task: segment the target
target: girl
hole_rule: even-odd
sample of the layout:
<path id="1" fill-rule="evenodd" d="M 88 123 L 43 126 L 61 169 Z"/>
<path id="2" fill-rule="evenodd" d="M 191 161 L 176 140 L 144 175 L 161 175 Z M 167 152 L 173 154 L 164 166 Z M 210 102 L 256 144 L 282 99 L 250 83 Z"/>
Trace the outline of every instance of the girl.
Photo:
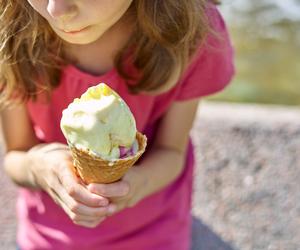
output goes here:
<path id="1" fill-rule="evenodd" d="M 6 152 L 4 163 L 7 174 L 20 188 L 17 205 L 19 223 L 17 237 L 18 246 L 23 250 L 35 249 L 78 250 L 86 249 L 125 250 L 184 250 L 190 247 L 192 175 L 194 162 L 193 149 L 189 136 L 200 97 L 222 90 L 233 76 L 232 50 L 223 20 L 213 3 L 203 0 L 165 1 L 151 0 L 0 0 L 0 68 L 2 123 L 6 144 Z M 136 119 L 138 130 L 147 135 L 148 139 L 147 151 L 136 165 L 118 182 L 111 184 L 92 184 L 85 186 L 71 173 L 72 160 L 59 126 L 62 111 L 74 98 L 79 96 L 89 87 L 103 81 L 120 94 L 130 107 Z"/>

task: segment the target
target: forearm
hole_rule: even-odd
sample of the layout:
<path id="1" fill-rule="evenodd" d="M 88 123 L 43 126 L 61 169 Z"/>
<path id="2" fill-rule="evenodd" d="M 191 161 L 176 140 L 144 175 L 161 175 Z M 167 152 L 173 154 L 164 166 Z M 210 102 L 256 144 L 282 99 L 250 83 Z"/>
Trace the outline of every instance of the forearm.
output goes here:
<path id="1" fill-rule="evenodd" d="M 138 165 L 137 169 L 145 178 L 145 186 L 147 190 L 148 195 L 149 195 L 158 191 L 166 186 L 176 179 L 181 173 L 184 167 L 185 152 L 181 152 L 173 149 L 165 148 L 159 147 L 161 148 L 156 148 L 150 151 L 149 153 L 139 166 Z"/>
<path id="2" fill-rule="evenodd" d="M 28 157 L 28 153 L 24 151 L 10 151 L 5 155 L 4 160 L 4 167 L 5 171 L 7 174 L 12 180 L 12 181 L 18 185 L 23 187 L 38 188 L 35 183 L 33 175 L 31 171 L 30 170 L 30 165 Z"/>

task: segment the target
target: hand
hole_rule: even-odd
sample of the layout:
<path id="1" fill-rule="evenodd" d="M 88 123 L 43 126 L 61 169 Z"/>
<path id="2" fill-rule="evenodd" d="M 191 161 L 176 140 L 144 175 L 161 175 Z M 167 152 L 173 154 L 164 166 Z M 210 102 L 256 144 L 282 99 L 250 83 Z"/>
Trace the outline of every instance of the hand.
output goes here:
<path id="1" fill-rule="evenodd" d="M 110 208 L 108 199 L 92 193 L 83 185 L 78 177 L 74 174 L 71 154 L 67 146 L 59 143 L 52 143 L 50 144 L 41 144 L 36 146 L 29 151 L 28 154 L 29 167 L 30 169 L 36 184 L 50 195 L 57 204 L 61 206 L 74 223 L 86 227 L 95 227 L 107 217 L 109 207 Z"/>
<path id="2" fill-rule="evenodd" d="M 128 207 L 132 207 L 136 205 L 140 201 L 149 194 L 148 190 L 147 179 L 144 175 L 143 176 L 139 170 L 139 166 L 135 166 L 129 169 L 129 170 L 121 180 L 110 184 L 100 184 L 92 183 L 87 186 L 88 190 L 95 194 L 109 198 L 111 205 L 111 214 L 118 212 Z"/>

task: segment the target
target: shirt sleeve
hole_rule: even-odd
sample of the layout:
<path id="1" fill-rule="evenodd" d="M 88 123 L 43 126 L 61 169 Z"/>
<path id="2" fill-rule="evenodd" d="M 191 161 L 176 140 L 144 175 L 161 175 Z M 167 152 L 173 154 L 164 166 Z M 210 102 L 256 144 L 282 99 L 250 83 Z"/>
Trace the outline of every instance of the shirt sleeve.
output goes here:
<path id="1" fill-rule="evenodd" d="M 212 28 L 215 34 L 209 34 L 201 48 L 198 49 L 192 61 L 188 67 L 178 85 L 178 89 L 176 97 L 176 101 L 184 101 L 184 100 L 196 98 L 213 94 L 225 88 L 229 83 L 234 73 L 234 52 L 225 23 L 221 15 L 215 6 L 210 6 L 207 11 L 211 28 Z"/>

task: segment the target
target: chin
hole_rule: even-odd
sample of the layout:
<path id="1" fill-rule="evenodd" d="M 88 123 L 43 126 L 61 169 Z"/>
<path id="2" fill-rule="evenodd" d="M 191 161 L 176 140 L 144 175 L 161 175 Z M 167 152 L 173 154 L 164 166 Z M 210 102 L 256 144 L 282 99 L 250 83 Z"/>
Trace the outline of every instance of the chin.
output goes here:
<path id="1" fill-rule="evenodd" d="M 84 45 L 90 44 L 96 41 L 97 39 L 98 38 L 92 39 L 83 38 L 79 39 L 76 39 L 72 38 L 74 39 L 69 38 L 61 37 L 63 40 L 71 44 Z"/>

